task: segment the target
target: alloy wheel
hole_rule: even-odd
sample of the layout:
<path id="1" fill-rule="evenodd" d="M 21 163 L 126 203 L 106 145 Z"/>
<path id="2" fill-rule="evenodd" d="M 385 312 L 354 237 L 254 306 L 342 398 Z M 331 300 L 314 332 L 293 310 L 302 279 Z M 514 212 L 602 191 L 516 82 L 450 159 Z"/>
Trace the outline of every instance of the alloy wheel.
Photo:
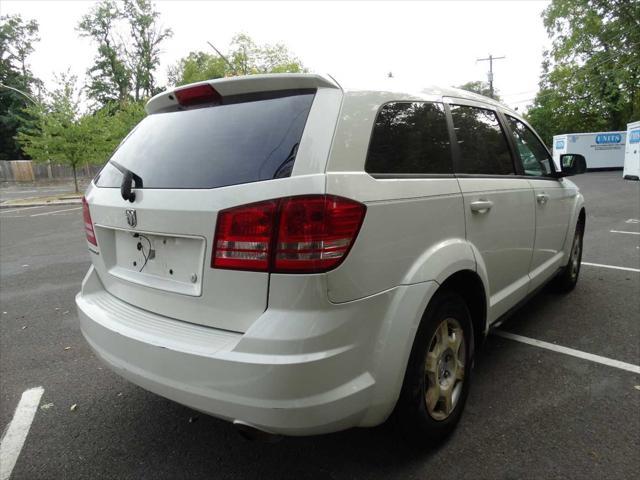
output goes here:
<path id="1" fill-rule="evenodd" d="M 446 419 L 454 410 L 462 392 L 464 382 L 466 359 L 466 350 L 464 332 L 458 321 L 453 318 L 447 318 L 439 324 L 430 342 L 425 363 L 425 402 L 429 415 L 436 420 L 441 421 Z"/>

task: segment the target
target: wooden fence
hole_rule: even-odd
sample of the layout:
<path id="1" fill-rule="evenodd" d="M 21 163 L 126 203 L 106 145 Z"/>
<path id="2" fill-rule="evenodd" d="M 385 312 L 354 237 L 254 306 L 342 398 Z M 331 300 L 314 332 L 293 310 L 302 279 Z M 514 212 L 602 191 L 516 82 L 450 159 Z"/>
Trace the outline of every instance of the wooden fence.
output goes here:
<path id="1" fill-rule="evenodd" d="M 73 178 L 73 172 L 70 166 L 51 163 L 45 163 L 33 162 L 30 160 L 0 160 L 0 181 L 5 182 L 32 182 L 42 180 L 46 180 L 69 179 Z M 78 178 L 92 178 L 99 172 L 102 167 L 101 165 L 86 165 L 78 166 L 77 172 Z"/>

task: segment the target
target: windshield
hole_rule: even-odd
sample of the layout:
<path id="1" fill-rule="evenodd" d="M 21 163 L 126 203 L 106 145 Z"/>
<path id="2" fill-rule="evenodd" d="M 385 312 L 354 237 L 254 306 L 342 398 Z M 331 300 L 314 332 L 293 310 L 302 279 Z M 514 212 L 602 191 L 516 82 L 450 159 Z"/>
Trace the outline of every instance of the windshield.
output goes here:
<path id="1" fill-rule="evenodd" d="M 254 95 L 248 102 L 238 99 L 233 103 L 223 105 L 149 115 L 133 131 L 118 148 L 95 180 L 98 187 L 120 187 L 123 177 L 122 171 L 127 169 L 143 179 L 144 188 L 169 189 L 205 189 L 290 176 L 298 146 L 314 96 L 314 91 L 298 92 L 279 92 L 276 98 L 256 99 Z"/>

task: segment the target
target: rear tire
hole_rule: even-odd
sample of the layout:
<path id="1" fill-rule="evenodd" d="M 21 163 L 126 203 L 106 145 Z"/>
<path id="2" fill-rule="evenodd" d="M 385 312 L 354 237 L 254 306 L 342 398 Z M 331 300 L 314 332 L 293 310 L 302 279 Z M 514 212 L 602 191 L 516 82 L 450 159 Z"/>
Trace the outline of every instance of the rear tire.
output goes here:
<path id="1" fill-rule="evenodd" d="M 395 416 L 402 432 L 413 444 L 432 446 L 442 442 L 454 429 L 460 419 L 468 394 L 471 375 L 473 344 L 473 336 L 471 316 L 463 298 L 455 292 L 447 291 L 439 291 L 431 300 L 416 334 L 406 371 L 403 386 L 395 411 Z"/>
<path id="2" fill-rule="evenodd" d="M 571 249 L 569 260 L 566 266 L 561 271 L 551 284 L 553 290 L 560 293 L 567 293 L 573 290 L 577 283 L 580 271 L 583 247 L 584 223 L 580 220 L 577 225 Z"/>

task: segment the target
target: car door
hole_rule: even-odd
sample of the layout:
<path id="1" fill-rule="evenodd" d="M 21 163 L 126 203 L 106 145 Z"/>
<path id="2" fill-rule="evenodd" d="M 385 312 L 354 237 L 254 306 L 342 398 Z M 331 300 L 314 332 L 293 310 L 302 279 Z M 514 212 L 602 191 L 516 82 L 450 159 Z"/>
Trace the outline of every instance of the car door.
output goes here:
<path id="1" fill-rule="evenodd" d="M 455 137 L 454 146 L 455 170 L 463 196 L 468 241 L 474 246 L 479 270 L 485 269 L 489 286 L 489 322 L 493 321 L 512 307 L 527 294 L 529 279 L 528 274 L 535 233 L 535 217 L 532 188 L 526 179 L 517 177 L 512 150 L 504 129 L 495 110 L 484 104 L 450 98 L 448 102 Z"/>
<path id="2" fill-rule="evenodd" d="M 566 238 L 573 205 L 577 190 L 574 184 L 569 181 L 553 177 L 554 163 L 547 149 L 531 128 L 522 121 L 510 115 L 505 115 L 507 125 L 514 143 L 518 162 L 516 166 L 527 179 L 533 188 L 535 200 L 536 231 L 533 252 L 529 269 L 531 280 L 530 290 L 535 289 L 556 272 L 563 262 L 563 248 Z"/>

